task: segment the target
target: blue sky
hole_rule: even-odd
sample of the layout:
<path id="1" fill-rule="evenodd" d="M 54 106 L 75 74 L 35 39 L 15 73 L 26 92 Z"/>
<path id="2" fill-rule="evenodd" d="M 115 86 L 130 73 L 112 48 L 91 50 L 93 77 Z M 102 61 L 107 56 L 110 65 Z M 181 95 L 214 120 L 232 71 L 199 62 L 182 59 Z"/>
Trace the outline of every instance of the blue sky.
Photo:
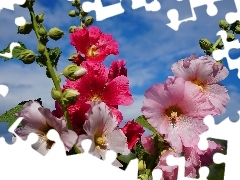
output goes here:
<path id="1" fill-rule="evenodd" d="M 158 83 L 163 83 L 167 77 L 172 75 L 171 66 L 176 61 L 191 55 L 191 54 L 204 55 L 198 44 L 199 39 L 207 37 L 212 43 L 218 38 L 216 34 L 219 30 L 218 21 L 225 18 L 226 13 L 236 11 L 235 5 L 233 0 L 225 0 L 215 3 L 218 8 L 218 15 L 211 17 L 206 14 L 206 6 L 199 7 L 195 9 L 197 16 L 197 21 L 190 21 L 181 24 L 178 31 L 174 31 L 165 24 L 170 22 L 167 16 L 167 11 L 173 8 L 179 10 L 180 20 L 191 16 L 190 6 L 188 1 L 179 2 L 175 0 L 169 0 L 161 3 L 161 9 L 157 12 L 147 12 L 144 7 L 135 10 L 131 9 L 131 0 L 122 0 L 122 6 L 125 11 L 123 14 L 115 16 L 99 22 L 95 21 L 94 25 L 98 26 L 105 33 L 111 33 L 115 39 L 119 42 L 119 50 L 120 54 L 117 56 L 110 56 L 105 60 L 105 64 L 109 67 L 111 60 L 123 59 L 127 62 L 128 74 L 130 81 L 130 87 L 135 101 L 133 105 L 129 107 L 120 107 L 126 121 L 133 119 L 142 114 L 140 111 L 144 97 L 144 92 L 152 85 Z M 0 84 L 8 85 L 9 89 L 8 95 L 4 98 L 0 96 L 0 115 L 20 102 L 25 100 L 34 99 L 41 97 L 43 101 L 43 105 L 52 110 L 55 102 L 51 100 L 50 91 L 53 86 L 52 81 L 45 76 L 45 68 L 40 68 L 37 64 L 25 65 L 16 59 L 6 62 L 0 59 Z M 41 13 L 45 13 L 45 19 L 44 24 L 48 30 L 55 26 L 65 31 L 66 35 L 58 41 L 49 41 L 48 46 L 53 48 L 57 46 L 64 51 L 59 61 L 59 71 L 62 71 L 70 62 L 66 59 L 76 50 L 70 44 L 68 29 L 70 25 L 78 25 L 78 18 L 72 18 L 68 16 L 68 12 L 72 9 L 71 3 L 66 0 L 57 0 L 53 1 L 45 0 L 37 0 L 34 7 L 36 14 Z M 16 6 L 14 11 L 3 9 L 0 13 L 0 49 L 5 48 L 9 43 L 19 41 L 23 42 L 29 48 L 36 52 L 36 38 L 33 32 L 28 35 L 16 35 L 17 27 L 14 23 L 15 17 L 22 16 L 28 21 L 30 21 L 28 10 Z M 227 112 L 220 116 L 216 117 L 216 121 L 219 122 L 229 116 L 234 121 L 238 120 L 237 112 L 240 104 L 240 91 L 238 87 L 239 80 L 237 76 L 237 70 L 231 70 L 229 75 L 222 83 L 227 87 L 231 99 L 227 107 Z M 4 136 L 9 140 L 10 136 L 7 132 L 6 124 L 0 123 L 0 136 Z M 109 5 L 120 2 L 117 0 L 102 0 L 103 5 Z M 230 54 L 237 58 L 239 53 L 235 51 Z M 95 16 L 95 12 L 91 12 L 90 15 Z M 224 63 L 228 69 L 225 58 Z M 151 0 L 146 0 L 149 4 Z"/>

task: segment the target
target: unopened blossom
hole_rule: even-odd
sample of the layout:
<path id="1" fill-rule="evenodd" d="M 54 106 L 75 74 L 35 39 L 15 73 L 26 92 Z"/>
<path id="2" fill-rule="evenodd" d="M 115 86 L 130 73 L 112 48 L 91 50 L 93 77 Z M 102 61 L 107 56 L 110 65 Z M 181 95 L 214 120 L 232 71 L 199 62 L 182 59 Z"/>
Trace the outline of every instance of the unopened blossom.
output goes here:
<path id="1" fill-rule="evenodd" d="M 161 169 L 163 173 L 161 180 L 177 180 L 178 176 L 178 166 L 169 166 L 167 163 L 167 158 L 169 155 L 173 155 L 175 157 L 179 157 L 174 151 L 170 150 L 167 150 L 163 152 L 159 159 L 159 163 L 158 164 L 155 168 L 156 169 Z M 196 176 L 196 170 L 191 163 L 187 162 L 185 164 L 185 177 L 195 178 Z"/>
<path id="2" fill-rule="evenodd" d="M 71 88 L 78 90 L 79 94 L 78 99 L 85 102 L 104 102 L 112 109 L 120 124 L 123 118 L 121 112 L 117 109 L 118 105 L 130 106 L 134 101 L 130 92 L 129 81 L 127 77 L 122 75 L 118 76 L 113 79 L 107 84 L 108 80 L 109 71 L 107 67 L 100 63 L 95 63 L 83 62 L 82 65 L 86 70 L 87 68 L 87 73 L 81 78 L 75 81 L 66 80 L 66 84 L 64 85 L 64 89 Z"/>
<path id="3" fill-rule="evenodd" d="M 147 120 L 160 134 L 164 135 L 164 139 L 170 143 L 172 147 L 180 153 L 182 152 L 182 146 L 191 147 L 192 140 L 198 139 L 200 134 L 207 130 L 207 126 L 203 122 L 203 118 L 207 115 L 211 113 L 214 108 L 209 102 L 204 94 L 199 88 L 189 81 L 185 81 L 182 77 L 169 77 L 164 84 L 156 84 L 151 87 L 146 91 L 145 96 L 146 98 L 143 103 L 142 112 Z"/>
<path id="4" fill-rule="evenodd" d="M 122 129 L 121 127 L 121 129 L 127 138 L 128 146 L 129 149 L 131 150 L 135 145 L 138 141 L 139 139 L 145 131 L 142 126 L 141 126 L 138 124 L 133 120 L 132 121 L 128 121 Z"/>
<path id="5" fill-rule="evenodd" d="M 105 103 L 101 102 L 94 102 L 96 103 L 92 103 L 92 108 L 88 111 L 87 115 L 88 119 L 83 126 L 84 131 L 85 130 L 86 134 L 81 135 L 78 137 L 77 144 L 76 144 L 79 149 L 83 151 L 81 144 L 81 142 L 85 139 L 89 139 L 93 142 L 92 143 L 89 153 L 90 153 L 97 157 L 105 159 L 105 155 L 107 151 L 108 150 L 112 150 L 118 153 L 125 155 L 129 154 L 130 150 L 129 152 L 127 141 L 127 137 L 124 134 L 121 129 L 117 128 L 118 121 L 117 120 L 113 115 L 110 109 Z M 118 160 L 114 163 L 119 164 Z"/>
<path id="6" fill-rule="evenodd" d="M 86 27 L 75 29 L 75 31 L 74 32 L 70 34 L 71 43 L 76 49 L 79 54 L 83 54 L 87 62 L 88 61 L 99 62 L 103 62 L 107 56 L 112 54 L 114 55 L 118 55 L 118 43 L 115 39 L 114 41 L 113 38 L 111 34 L 104 34 L 99 28 L 95 26 L 92 26 L 87 29 Z"/>
<path id="7" fill-rule="evenodd" d="M 66 151 L 69 151 L 75 143 L 78 136 L 75 132 L 67 129 L 65 120 L 62 118 L 58 118 L 52 115 L 49 109 L 43 108 L 38 102 L 34 101 L 30 101 L 26 103 L 25 103 L 22 110 L 18 113 L 15 115 L 18 117 L 23 117 L 23 119 L 21 123 L 22 127 L 16 130 L 16 134 L 20 137 L 25 140 L 28 136 L 30 133 L 34 133 L 38 135 L 40 137 L 39 138 L 38 142 L 33 145 L 33 148 L 43 155 L 45 155 L 52 146 L 54 142 L 49 140 L 47 137 L 47 133 L 50 129 L 54 129 L 59 133 L 60 137 L 63 142 L 65 146 Z"/>
<path id="8" fill-rule="evenodd" d="M 211 115 L 218 115 L 224 113 L 226 110 L 226 104 L 229 102 L 230 98 L 225 87 L 221 84 L 220 85 L 219 81 L 223 80 L 227 77 L 229 73 L 226 67 L 224 67 L 222 63 L 218 62 L 211 57 L 209 56 L 204 56 L 200 57 L 194 56 L 189 56 L 192 57 L 189 62 L 189 58 L 184 59 L 177 62 L 172 65 L 172 70 L 175 76 L 179 76 L 184 78 L 186 81 L 190 81 L 194 84 L 201 89 L 201 91 L 205 93 L 208 98 L 215 107 L 215 111 L 212 111 Z M 190 63 L 187 67 L 186 65 L 186 61 Z"/>

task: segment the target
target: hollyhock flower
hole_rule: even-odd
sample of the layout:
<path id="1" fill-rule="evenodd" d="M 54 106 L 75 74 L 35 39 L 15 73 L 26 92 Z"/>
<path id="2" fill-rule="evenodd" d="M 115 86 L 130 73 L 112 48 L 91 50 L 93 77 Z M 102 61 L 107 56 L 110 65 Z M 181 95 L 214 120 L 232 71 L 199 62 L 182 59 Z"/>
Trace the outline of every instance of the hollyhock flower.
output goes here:
<path id="1" fill-rule="evenodd" d="M 109 71 L 106 66 L 100 63 L 95 63 L 83 62 L 82 65 L 86 70 L 87 68 L 87 73 L 81 78 L 75 81 L 66 80 L 66 85 L 64 85 L 64 89 L 71 88 L 78 90 L 80 94 L 77 99 L 87 102 L 95 102 L 100 101 L 106 103 L 113 111 L 116 117 L 118 117 L 119 123 L 120 124 L 122 120 L 122 115 L 120 111 L 115 108 L 119 105 L 123 105 L 128 106 L 133 103 L 133 99 L 130 90 L 129 85 L 129 81 L 127 77 L 122 75 L 115 77 L 112 81 L 107 84 Z"/>
<path id="2" fill-rule="evenodd" d="M 161 180 L 177 180 L 178 174 L 178 166 L 169 166 L 167 163 L 167 157 L 170 155 L 172 155 L 176 157 L 180 157 L 178 155 L 171 150 L 166 150 L 159 159 L 159 163 L 158 164 L 155 168 L 156 169 L 160 169 L 164 172 L 163 173 Z M 185 166 L 185 177 L 189 177 L 194 178 L 196 177 L 196 170 L 192 165 L 192 164 L 186 161 Z"/>
<path id="3" fill-rule="evenodd" d="M 148 135 L 150 136 L 142 137 L 141 138 L 141 142 L 143 146 L 150 154 L 154 154 L 156 150 L 154 139 L 153 140 L 152 135 Z"/>
<path id="4" fill-rule="evenodd" d="M 79 54 L 83 54 L 85 57 L 86 61 L 101 62 L 103 62 L 106 57 L 111 54 L 116 55 L 118 55 L 118 45 L 117 41 L 113 40 L 112 35 L 110 34 L 103 34 L 99 28 L 95 26 L 91 26 L 88 30 L 86 27 L 76 29 L 73 33 L 70 34 L 71 44 L 71 45 L 75 46 L 76 49 Z"/>
<path id="5" fill-rule="evenodd" d="M 127 69 L 125 68 L 126 62 L 126 61 L 120 59 L 116 61 L 112 61 L 112 63 L 110 65 L 109 73 L 108 78 L 108 82 L 109 82 L 115 78 L 122 75 L 127 76 Z"/>
<path id="6" fill-rule="evenodd" d="M 39 138 L 38 142 L 33 145 L 33 148 L 43 155 L 45 155 L 52 146 L 54 142 L 49 140 L 46 135 L 47 133 L 50 129 L 54 129 L 59 133 L 60 137 L 63 142 L 65 146 L 66 151 L 69 151 L 72 147 L 76 141 L 78 136 L 75 132 L 67 129 L 65 120 L 62 118 L 60 119 L 52 115 L 49 109 L 43 108 L 38 102 L 34 101 L 30 101 L 26 103 L 25 103 L 22 110 L 18 113 L 15 115 L 18 117 L 23 117 L 22 123 L 22 127 L 16 130 L 16 134 L 22 138 L 22 139 L 26 140 L 29 134 L 32 133 L 38 134 Z M 15 139 L 12 140 L 15 141 Z"/>
<path id="7" fill-rule="evenodd" d="M 212 164 L 213 162 L 213 155 L 217 152 L 221 150 L 222 150 L 222 146 L 218 144 L 217 144 L 213 141 L 208 140 L 209 146 L 210 147 L 206 150 L 200 150 L 198 147 L 198 141 L 196 140 L 194 141 L 193 142 L 193 146 L 191 147 L 184 147 L 183 149 L 184 155 L 187 161 L 193 164 L 196 169 L 198 169 L 203 166 L 208 166 Z"/>
<path id="8" fill-rule="evenodd" d="M 191 147 L 192 141 L 199 138 L 199 134 L 200 134 L 207 130 L 207 126 L 204 124 L 202 119 L 207 115 L 211 113 L 214 108 L 211 103 L 208 102 L 205 95 L 201 91 L 200 89 L 189 81 L 185 81 L 182 77 L 169 77 L 164 84 L 156 84 L 151 87 L 147 90 L 145 94 L 146 100 L 144 100 L 142 110 L 141 108 L 143 114 L 148 121 L 160 134 L 164 135 L 165 140 L 168 141 L 175 150 L 180 153 L 182 152 L 182 145 L 187 147 Z"/>
<path id="9" fill-rule="evenodd" d="M 229 102 L 230 98 L 225 87 L 219 83 L 218 82 L 224 79 L 228 76 L 229 73 L 226 67 L 223 67 L 222 63 L 216 62 L 212 57 L 208 56 L 203 56 L 198 58 L 197 56 L 191 56 L 190 61 L 189 58 L 184 59 L 183 61 L 181 60 L 173 64 L 172 69 L 174 75 L 183 77 L 186 81 L 190 81 L 200 88 L 206 95 L 211 102 L 216 108 L 211 114 L 212 115 L 218 115 L 223 113 L 227 110 L 225 108 L 227 103 Z M 188 62 L 188 66 L 186 65 L 187 63 L 185 62 Z"/>
<path id="10" fill-rule="evenodd" d="M 138 141 L 139 139 L 145 131 L 142 126 L 141 126 L 138 124 L 133 120 L 132 121 L 128 121 L 122 129 L 121 127 L 121 129 L 127 138 L 128 146 L 129 149 L 131 150 L 135 145 Z"/>
<path id="11" fill-rule="evenodd" d="M 97 157 L 105 159 L 105 155 L 107 151 L 108 150 L 112 150 L 118 153 L 125 155 L 129 154 L 130 152 L 128 148 L 127 142 L 127 138 L 121 130 L 117 128 L 118 121 L 117 120 L 112 114 L 111 110 L 110 109 L 105 103 L 101 102 L 94 102 L 96 103 L 92 103 L 92 108 L 88 111 L 87 115 L 88 119 L 83 126 L 84 130 L 85 130 L 86 134 L 81 135 L 78 137 L 77 144 L 76 144 L 79 149 L 83 151 L 82 147 L 81 146 L 81 142 L 85 139 L 89 139 L 93 142 L 92 143 L 89 153 L 90 153 Z M 120 163 L 117 160 L 118 164 Z"/>

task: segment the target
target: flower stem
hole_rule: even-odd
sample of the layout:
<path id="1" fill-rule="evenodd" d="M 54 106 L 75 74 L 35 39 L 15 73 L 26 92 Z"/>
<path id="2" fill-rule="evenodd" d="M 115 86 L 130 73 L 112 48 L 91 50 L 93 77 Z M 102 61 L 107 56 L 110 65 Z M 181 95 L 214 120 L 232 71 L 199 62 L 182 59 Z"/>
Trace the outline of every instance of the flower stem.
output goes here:
<path id="1" fill-rule="evenodd" d="M 56 75 L 50 60 L 49 54 L 46 47 L 46 43 L 44 43 L 45 50 L 43 54 L 44 57 L 45 55 L 46 61 L 46 65 L 51 77 L 55 87 L 57 91 L 62 91 L 61 89 L 60 82 L 57 76 Z M 33 27 L 33 29 L 38 40 L 39 42 L 40 40 L 40 35 L 38 33 L 38 28 L 39 30 L 37 23 L 34 12 L 33 7 L 28 7 L 30 14 Z M 67 108 L 61 101 L 60 104 L 62 108 L 64 115 L 65 118 L 67 122 L 67 126 L 69 130 L 73 130 L 69 115 L 68 110 L 67 112 Z M 74 143 L 74 149 L 76 153 L 81 153 L 81 152 Z"/>
<path id="2" fill-rule="evenodd" d="M 217 46 L 220 42 L 221 40 L 221 36 L 219 36 L 219 37 L 215 43 L 214 43 L 212 48 L 215 50 Z"/>

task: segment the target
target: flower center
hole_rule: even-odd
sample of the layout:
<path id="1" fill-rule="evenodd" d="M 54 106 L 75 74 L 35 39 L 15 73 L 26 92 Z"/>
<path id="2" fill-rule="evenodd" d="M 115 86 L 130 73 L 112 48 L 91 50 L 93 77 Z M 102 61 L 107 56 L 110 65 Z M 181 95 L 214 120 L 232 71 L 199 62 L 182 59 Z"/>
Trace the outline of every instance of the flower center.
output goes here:
<path id="1" fill-rule="evenodd" d="M 165 110 L 165 114 L 171 122 L 171 123 L 173 126 L 174 127 L 177 122 L 180 118 L 180 117 L 183 113 L 181 109 L 176 106 L 171 106 Z"/>
<path id="2" fill-rule="evenodd" d="M 90 99 L 90 101 L 94 102 L 101 101 L 101 96 L 97 94 L 94 94 Z"/>
<path id="3" fill-rule="evenodd" d="M 204 84 L 200 81 L 196 79 L 192 80 L 192 83 L 198 86 L 201 90 L 202 92 L 204 89 Z"/>
<path id="4" fill-rule="evenodd" d="M 88 56 L 93 57 L 95 57 L 97 54 L 97 47 L 94 45 L 90 46 L 90 48 L 88 50 Z"/>
<path id="5" fill-rule="evenodd" d="M 106 142 L 105 138 L 100 136 L 96 136 L 95 139 L 95 145 L 97 149 L 106 149 L 107 142 Z"/>

